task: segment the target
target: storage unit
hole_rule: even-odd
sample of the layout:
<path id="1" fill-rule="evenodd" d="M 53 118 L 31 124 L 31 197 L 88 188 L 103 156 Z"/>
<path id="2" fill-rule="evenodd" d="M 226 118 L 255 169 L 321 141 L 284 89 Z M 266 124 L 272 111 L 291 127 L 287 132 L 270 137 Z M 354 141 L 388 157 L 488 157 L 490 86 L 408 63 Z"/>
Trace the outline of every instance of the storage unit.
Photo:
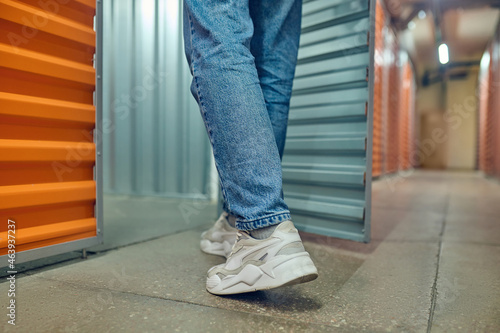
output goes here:
<path id="1" fill-rule="evenodd" d="M 375 68 L 374 99 L 373 162 L 373 173 L 375 177 L 410 169 L 414 166 L 411 157 L 414 152 L 415 138 L 415 117 L 414 113 L 415 93 L 415 75 L 407 54 L 401 51 L 395 34 L 387 18 L 391 15 L 387 13 L 383 2 L 379 0 L 377 4 L 377 9 L 375 31 Z"/>
<path id="2" fill-rule="evenodd" d="M 303 9 L 302 32 L 299 53 L 299 58 L 291 103 L 287 140 L 282 164 L 285 197 L 297 228 L 309 232 L 368 242 L 370 235 L 369 225 L 371 202 L 371 164 L 373 100 L 373 77 L 374 37 L 375 1 L 361 0 L 318 0 L 304 2 Z"/>
<path id="3" fill-rule="evenodd" d="M 485 52 L 482 58 L 480 71 L 478 79 L 479 103 L 479 118 L 478 145 L 479 143 L 478 152 L 479 155 L 478 160 L 478 168 L 487 174 L 491 174 L 493 170 L 492 169 L 493 163 L 491 151 L 491 142 L 489 143 L 492 133 L 493 121 L 490 119 L 493 114 L 489 106 L 489 102 L 490 98 L 489 89 L 491 85 L 490 79 L 492 66 L 491 65 L 491 46 Z"/>
<path id="4" fill-rule="evenodd" d="M 384 59 L 385 45 L 385 40 L 384 33 L 387 29 L 388 23 L 383 6 L 380 0 L 377 0 L 376 5 L 375 34 L 374 77 L 374 96 L 373 149 L 373 163 L 372 167 L 373 177 L 377 177 L 383 174 L 383 170 L 385 146 L 385 138 L 383 137 L 384 115 L 383 97 L 384 89 L 384 75 L 385 63 Z"/>
<path id="5" fill-rule="evenodd" d="M 407 59 L 406 54 L 402 54 L 400 57 L 402 66 L 401 73 L 400 107 L 399 138 L 399 149 L 398 168 L 400 171 L 412 168 L 415 158 L 413 154 L 415 149 L 415 118 L 414 114 L 415 110 L 415 84 L 413 70 Z"/>
<path id="6" fill-rule="evenodd" d="M 386 140 L 386 145 L 387 149 L 384 173 L 394 173 L 398 171 L 399 167 L 399 145 L 400 147 L 399 137 L 400 117 L 401 113 L 400 104 L 401 84 L 400 69 L 398 65 L 399 47 L 395 36 L 393 32 L 391 32 L 387 45 L 390 59 L 389 66 L 388 97 L 386 129 L 387 133 Z"/>
<path id="7" fill-rule="evenodd" d="M 483 171 L 486 175 L 500 177 L 500 85 L 500 23 L 497 27 L 495 35 L 482 58 L 478 89 L 479 95 L 479 169 Z"/>
<path id="8" fill-rule="evenodd" d="M 102 236 L 102 204 L 100 192 L 101 180 L 101 153 L 100 104 L 100 80 L 95 80 L 102 66 L 96 48 L 100 43 L 94 30 L 94 17 L 97 9 L 96 29 L 101 27 L 101 11 L 93 0 L 55 1 L 13 0 L 0 0 L 0 254 L 6 264 L 8 220 L 15 221 L 16 261 L 19 262 L 87 247 L 99 243 Z"/>

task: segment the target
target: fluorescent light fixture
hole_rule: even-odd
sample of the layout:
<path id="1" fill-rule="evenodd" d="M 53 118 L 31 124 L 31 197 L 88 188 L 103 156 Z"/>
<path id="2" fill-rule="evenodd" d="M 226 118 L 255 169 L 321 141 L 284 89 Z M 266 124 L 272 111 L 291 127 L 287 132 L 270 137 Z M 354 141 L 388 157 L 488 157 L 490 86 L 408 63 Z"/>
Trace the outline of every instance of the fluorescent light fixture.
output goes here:
<path id="1" fill-rule="evenodd" d="M 449 53 L 448 46 L 444 43 L 440 45 L 438 49 L 439 55 L 439 60 L 441 64 L 447 64 L 449 61 Z"/>
<path id="2" fill-rule="evenodd" d="M 416 23 L 412 21 L 411 20 L 408 24 L 408 29 L 411 30 L 415 29 L 416 25 Z"/>
<path id="3" fill-rule="evenodd" d="M 418 13 L 418 18 L 420 19 L 424 19 L 426 16 L 426 12 L 424 10 L 420 10 Z"/>
<path id="4" fill-rule="evenodd" d="M 490 63 L 490 54 L 489 52 L 485 52 L 481 60 L 480 64 L 480 68 L 483 69 L 487 69 L 489 67 Z"/>

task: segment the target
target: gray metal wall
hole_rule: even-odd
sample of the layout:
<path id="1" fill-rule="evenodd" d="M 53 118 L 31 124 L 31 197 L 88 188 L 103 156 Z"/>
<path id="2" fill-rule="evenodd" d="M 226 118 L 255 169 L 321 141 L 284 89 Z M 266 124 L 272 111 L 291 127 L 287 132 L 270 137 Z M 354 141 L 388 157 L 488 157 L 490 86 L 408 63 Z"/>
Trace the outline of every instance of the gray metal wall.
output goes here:
<path id="1" fill-rule="evenodd" d="M 299 59 L 291 104 L 288 133 L 283 162 L 283 174 L 285 198 L 291 210 L 293 219 L 298 228 L 309 232 L 368 242 L 370 233 L 369 227 L 371 199 L 371 169 L 373 77 L 373 53 L 374 1 L 370 7 L 370 0 L 317 0 L 304 2 L 301 42 L 299 52 Z"/>
<path id="2" fill-rule="evenodd" d="M 105 0 L 104 5 L 104 152 L 104 191 L 108 193 L 183 197 L 208 195 L 212 162 L 209 142 L 196 104 L 189 91 L 190 75 L 183 53 L 182 34 L 182 6 L 180 0 Z"/>

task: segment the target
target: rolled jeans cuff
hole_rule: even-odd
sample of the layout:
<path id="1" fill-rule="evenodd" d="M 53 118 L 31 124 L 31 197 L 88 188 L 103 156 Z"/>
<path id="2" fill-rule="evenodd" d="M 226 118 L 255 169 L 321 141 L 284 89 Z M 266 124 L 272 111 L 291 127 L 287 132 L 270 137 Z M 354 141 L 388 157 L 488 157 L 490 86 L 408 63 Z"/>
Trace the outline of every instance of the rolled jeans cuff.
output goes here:
<path id="1" fill-rule="evenodd" d="M 253 220 L 242 220 L 236 219 L 236 228 L 239 230 L 251 231 L 252 230 L 259 229 L 275 225 L 288 220 L 291 220 L 291 216 L 289 211 L 286 211 L 274 214 L 265 216 L 261 218 Z"/>

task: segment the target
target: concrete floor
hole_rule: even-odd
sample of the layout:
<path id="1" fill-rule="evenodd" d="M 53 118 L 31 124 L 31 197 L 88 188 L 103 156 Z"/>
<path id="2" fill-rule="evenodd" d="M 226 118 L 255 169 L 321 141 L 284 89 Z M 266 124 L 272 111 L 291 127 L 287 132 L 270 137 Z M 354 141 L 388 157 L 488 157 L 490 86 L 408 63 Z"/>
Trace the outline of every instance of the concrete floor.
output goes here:
<path id="1" fill-rule="evenodd" d="M 87 259 L 72 259 L 66 262 L 29 270 L 17 277 L 17 326 L 13 327 L 0 322 L 0 331 L 39 332 L 356 332 L 500 332 L 500 185 L 497 181 L 487 180 L 475 173 L 425 172 L 420 171 L 373 182 L 373 201 L 372 243 L 365 244 L 302 233 L 305 245 L 319 269 L 320 277 L 311 283 L 263 292 L 226 297 L 212 296 L 204 290 L 205 273 L 211 266 L 223 262 L 222 258 L 203 254 L 198 247 L 199 233 L 210 225 L 205 222 L 216 214 L 213 205 L 195 206 L 197 214 L 190 216 L 187 223 L 168 223 L 170 227 L 151 227 L 154 232 L 142 230 L 149 220 L 156 221 L 180 213 L 155 210 L 164 202 L 159 199 L 108 198 L 108 207 L 114 207 L 106 217 L 108 235 L 112 230 L 122 233 L 120 237 L 107 239 L 109 244 L 94 249 Z M 6 299 L 8 284 L 0 283 L 0 297 Z M 157 238 L 127 246 L 122 242 L 132 243 L 153 237 Z M 151 215 L 144 218 L 142 207 Z M 119 227 L 120 219 L 129 228 Z M 186 222 L 181 213 L 176 219 Z"/>

